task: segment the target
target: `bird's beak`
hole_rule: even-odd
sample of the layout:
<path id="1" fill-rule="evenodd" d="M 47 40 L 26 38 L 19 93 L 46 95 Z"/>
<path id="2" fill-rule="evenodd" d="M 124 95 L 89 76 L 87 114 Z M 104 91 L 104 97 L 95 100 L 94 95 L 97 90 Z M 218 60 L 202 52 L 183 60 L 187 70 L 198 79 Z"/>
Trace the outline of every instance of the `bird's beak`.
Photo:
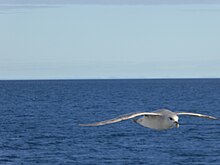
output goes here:
<path id="1" fill-rule="evenodd" d="M 176 128 L 179 128 L 179 124 L 178 121 L 173 122 L 176 124 Z"/>

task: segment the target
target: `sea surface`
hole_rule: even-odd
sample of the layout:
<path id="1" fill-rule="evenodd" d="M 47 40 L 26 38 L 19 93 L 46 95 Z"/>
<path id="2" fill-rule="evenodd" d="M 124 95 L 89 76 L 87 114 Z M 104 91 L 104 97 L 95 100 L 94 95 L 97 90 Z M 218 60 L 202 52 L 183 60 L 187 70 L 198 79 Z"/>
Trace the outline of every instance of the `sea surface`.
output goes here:
<path id="1" fill-rule="evenodd" d="M 113 118 L 126 113 L 141 111 L 153 111 L 162 108 L 167 108 L 173 111 L 184 111 L 195 112 L 220 117 L 220 79 L 142 79 L 138 80 L 82 80 L 14 81 L 0 81 L 0 164 L 7 165 L 33 165 L 37 164 L 50 165 L 71 165 L 86 164 L 90 165 L 103 164 L 126 164 L 169 165 L 173 164 L 178 165 L 220 165 L 220 120 L 211 120 L 193 117 L 180 116 L 180 127 L 164 131 L 157 131 L 142 127 L 134 123 L 130 120 L 98 127 L 80 127 L 78 123 L 89 123 Z"/>

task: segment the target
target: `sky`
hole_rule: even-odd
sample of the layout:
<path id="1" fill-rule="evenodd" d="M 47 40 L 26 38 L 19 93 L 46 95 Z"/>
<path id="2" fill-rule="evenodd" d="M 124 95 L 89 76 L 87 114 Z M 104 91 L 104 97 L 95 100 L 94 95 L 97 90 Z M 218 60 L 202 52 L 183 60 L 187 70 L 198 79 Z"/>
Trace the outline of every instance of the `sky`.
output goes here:
<path id="1" fill-rule="evenodd" d="M 180 1 L 171 0 L 163 1 L 158 0 L 152 1 L 137 0 L 137 1 L 128 0 L 110 1 L 106 0 L 102 1 L 95 0 L 89 1 L 85 0 L 81 1 L 48 1 L 32 1 L 24 0 L 19 1 L 7 0 L 8 1 L 0 0 L 0 80 L 15 79 L 77 79 L 134 78 L 220 78 L 220 45 L 220 3 L 214 0 L 206 1 Z"/>

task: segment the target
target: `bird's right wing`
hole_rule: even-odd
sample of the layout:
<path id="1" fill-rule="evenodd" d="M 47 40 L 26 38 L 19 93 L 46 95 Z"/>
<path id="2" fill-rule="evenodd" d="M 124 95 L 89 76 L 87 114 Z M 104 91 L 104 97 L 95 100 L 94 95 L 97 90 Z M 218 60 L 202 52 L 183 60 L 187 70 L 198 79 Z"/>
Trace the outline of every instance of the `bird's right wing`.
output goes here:
<path id="1" fill-rule="evenodd" d="M 126 120 L 140 116 L 163 116 L 159 113 L 153 112 L 138 112 L 134 113 L 131 113 L 120 116 L 119 117 L 107 120 L 94 123 L 86 124 L 78 124 L 81 126 L 98 126 L 114 123 L 119 122 L 125 120 Z"/>
<path id="2" fill-rule="evenodd" d="M 204 118 L 217 120 L 218 118 L 211 116 L 201 114 L 188 112 L 176 112 L 177 115 L 186 115 L 191 116 L 200 117 Z"/>

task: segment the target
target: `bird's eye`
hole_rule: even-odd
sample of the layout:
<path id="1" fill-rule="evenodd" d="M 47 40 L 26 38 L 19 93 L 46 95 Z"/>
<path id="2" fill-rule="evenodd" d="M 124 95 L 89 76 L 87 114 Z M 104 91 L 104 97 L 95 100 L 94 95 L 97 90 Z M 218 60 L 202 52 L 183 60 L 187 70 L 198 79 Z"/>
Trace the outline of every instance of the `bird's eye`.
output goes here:
<path id="1" fill-rule="evenodd" d="M 173 118 L 169 117 L 170 120 L 173 120 Z"/>

